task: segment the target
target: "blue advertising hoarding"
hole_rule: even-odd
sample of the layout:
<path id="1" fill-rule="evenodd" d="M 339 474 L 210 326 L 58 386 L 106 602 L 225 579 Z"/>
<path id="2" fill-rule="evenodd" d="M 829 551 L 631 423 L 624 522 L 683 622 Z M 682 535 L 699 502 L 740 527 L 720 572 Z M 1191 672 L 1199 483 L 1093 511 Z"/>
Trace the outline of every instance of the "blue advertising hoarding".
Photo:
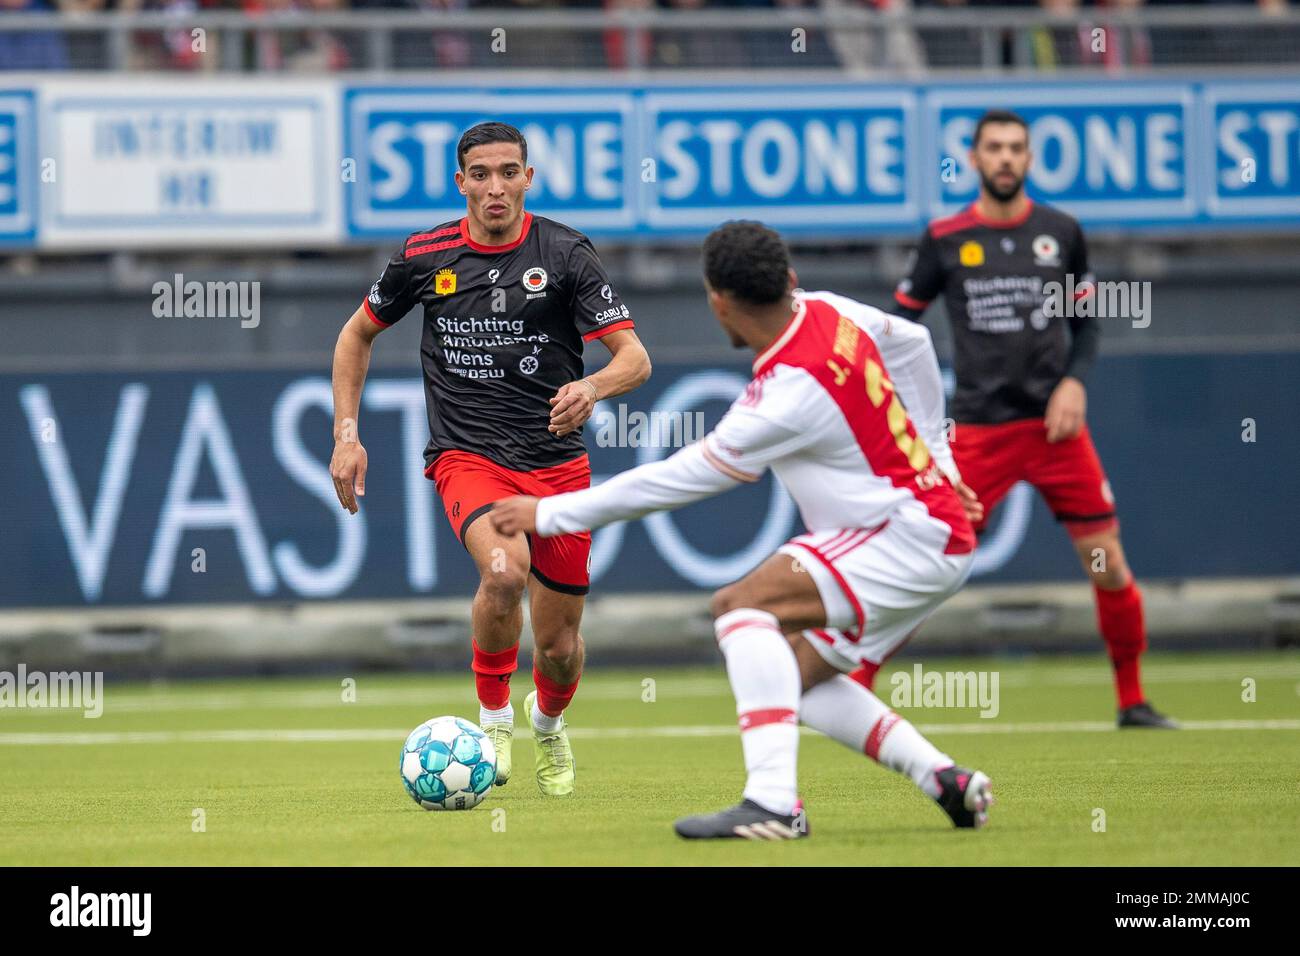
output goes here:
<path id="1" fill-rule="evenodd" d="M 506 116 L 525 133 L 536 174 L 528 205 L 539 214 L 563 214 L 571 223 L 594 232 L 636 229 L 633 168 L 638 153 L 630 139 L 637 130 L 632 92 L 584 92 L 519 89 L 508 91 L 354 88 L 344 92 L 344 157 L 356 159 L 356 182 L 345 182 L 344 193 L 351 235 L 391 236 L 407 233 L 439 219 L 453 218 L 464 213 L 464 200 L 454 184 L 457 139 L 465 129 L 483 120 Z"/>
<path id="2" fill-rule="evenodd" d="M 698 238 L 725 218 L 757 217 L 790 234 L 831 239 L 913 239 L 931 218 L 951 212 L 973 199 L 978 185 L 965 154 L 976 117 L 990 106 L 1013 108 L 1028 119 L 1037 156 L 1028 187 L 1037 200 L 1058 204 L 1088 226 L 1119 231 L 1300 230 L 1300 78 L 1190 78 L 872 83 L 794 82 L 722 86 L 609 82 L 562 86 L 519 83 L 489 88 L 347 83 L 337 79 L 260 84 L 218 77 L 182 88 L 161 87 L 142 77 L 33 77 L 0 92 L 0 243 L 71 248 L 234 244 L 316 246 L 387 241 L 464 213 L 464 203 L 453 181 L 456 142 L 463 129 L 489 117 L 510 121 L 525 131 L 537 176 L 528 203 L 599 238 L 645 241 Z"/>
<path id="3" fill-rule="evenodd" d="M 38 173 L 36 166 L 36 145 L 34 96 L 30 90 L 9 90 L 0 88 L 0 245 L 18 244 L 27 245 L 34 241 L 36 229 L 36 204 Z"/>
<path id="4" fill-rule="evenodd" d="M 773 95 L 737 90 L 715 92 L 646 90 L 642 101 L 645 131 L 658 175 L 645 185 L 645 224 L 653 230 L 709 229 L 727 218 L 758 218 L 780 228 L 805 228 L 814 223 L 833 230 L 910 227 L 917 220 L 918 170 L 906 161 L 908 145 L 916 140 L 916 95 L 908 89 L 782 89 Z"/>
<path id="5" fill-rule="evenodd" d="M 993 104 L 1020 113 L 1028 123 L 1034 156 L 1027 187 L 1035 197 L 1059 205 L 1089 224 L 1126 222 L 1133 224 L 1182 223 L 1196 220 L 1198 212 L 1198 153 L 1190 146 L 1198 118 L 1192 85 L 1142 84 L 1100 91 L 1097 84 L 996 88 L 994 100 L 984 89 L 934 89 L 927 94 L 925 129 L 937 138 L 924 149 L 939 168 L 938 188 L 926 204 L 932 216 L 949 214 L 976 199 L 979 177 L 964 161 L 978 117 Z M 956 173 L 944 176 L 942 166 L 950 158 Z"/>
<path id="6" fill-rule="evenodd" d="M 1138 231 L 1300 227 L 1300 81 L 1099 80 L 1090 82 L 982 82 L 903 85 L 814 84 L 731 87 L 641 86 L 474 91 L 407 87 L 350 87 L 343 95 L 344 154 L 358 160 L 358 181 L 344 185 L 347 228 L 354 239 L 398 235 L 460 214 L 464 204 L 452 185 L 457 131 L 489 117 L 515 123 L 537 147 L 531 158 L 543 182 L 535 206 L 595 235 L 633 239 L 699 236 L 726 218 L 757 217 L 789 233 L 843 238 L 914 237 L 932 217 L 949 214 L 975 198 L 978 182 L 965 157 L 976 119 L 988 107 L 1014 108 L 1028 119 L 1036 157 L 1028 188 L 1037 199 L 1059 205 L 1091 226 Z"/>
<path id="7" fill-rule="evenodd" d="M 1300 83 L 1277 83 L 1209 84 L 1204 92 L 1206 130 L 1213 133 L 1214 162 L 1206 206 L 1211 215 L 1221 220 L 1300 215 Z"/>
<path id="8" fill-rule="evenodd" d="M 452 533 L 421 465 L 427 430 L 422 385 L 414 373 L 373 371 L 363 397 L 360 422 L 371 465 L 361 512 L 351 517 L 338 506 L 327 470 L 332 446 L 332 400 L 328 375 L 289 371 L 0 375 L 0 431 L 10 483 L 21 500 L 8 509 L 0 558 L 0 606 L 87 606 L 471 595 L 476 583 L 472 565 Z M 1120 508 L 1128 558 L 1142 579 L 1300 574 L 1300 511 L 1292 503 L 1300 446 L 1290 431 L 1295 395 L 1300 392 L 1300 353 L 1226 356 L 1114 356 L 1102 361 L 1089 379 L 1089 422 Z M 800 528 L 794 505 L 769 476 L 683 510 L 597 531 L 591 562 L 595 593 L 713 589 L 744 574 Z M 711 427 L 750 377 L 746 368 L 658 364 L 651 381 L 619 403 L 603 403 L 585 433 L 596 481 L 671 451 Z M 1065 535 L 1029 488 L 1020 485 L 998 510 L 977 554 L 976 581 L 1076 580 L 1082 576 Z"/>

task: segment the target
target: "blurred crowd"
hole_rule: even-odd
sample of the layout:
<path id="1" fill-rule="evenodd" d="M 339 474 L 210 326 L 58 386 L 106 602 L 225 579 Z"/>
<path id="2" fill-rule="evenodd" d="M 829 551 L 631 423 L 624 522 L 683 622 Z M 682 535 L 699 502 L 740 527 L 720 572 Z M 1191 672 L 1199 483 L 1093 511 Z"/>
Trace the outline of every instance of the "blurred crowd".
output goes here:
<path id="1" fill-rule="evenodd" d="M 271 14 L 302 19 L 301 28 L 247 31 L 239 35 L 245 48 L 224 59 L 248 69 L 314 72 L 373 67 L 362 31 L 319 27 L 311 22 L 315 13 L 367 10 L 462 10 L 633 9 L 644 10 L 866 8 L 889 16 L 913 9 L 1030 8 L 1080 16 L 1077 25 L 1051 28 L 1036 26 L 1000 31 L 998 55 L 1004 65 L 1031 65 L 1046 69 L 1065 65 L 1144 66 L 1154 62 L 1152 34 L 1144 27 L 1112 27 L 1099 50 L 1090 16 L 1104 11 L 1148 6 L 1253 6 L 1268 12 L 1286 11 L 1289 0 L 0 0 L 0 70 L 102 68 L 92 47 L 103 40 L 77 31 L 59 31 L 58 23 L 88 12 L 157 12 L 176 17 L 176 28 L 131 31 L 127 69 L 216 70 L 213 46 L 226 38 L 196 38 L 187 19 L 198 11 L 241 11 L 254 18 Z M 662 27 L 652 30 L 612 29 L 597 33 L 524 37 L 536 48 L 523 65 L 573 67 L 739 67 L 768 63 L 788 51 L 789 39 L 783 32 L 707 31 Z M 887 17 L 889 22 L 879 30 L 810 31 L 807 50 L 817 65 L 839 66 L 857 74 L 881 70 L 917 72 L 944 60 L 904 18 Z M 485 45 L 462 29 L 398 37 L 394 43 L 394 67 L 468 68 L 493 65 L 480 48 Z M 6 31 L 5 13 L 50 13 L 51 30 Z M 965 41 L 978 46 L 979 38 L 972 33 Z"/>

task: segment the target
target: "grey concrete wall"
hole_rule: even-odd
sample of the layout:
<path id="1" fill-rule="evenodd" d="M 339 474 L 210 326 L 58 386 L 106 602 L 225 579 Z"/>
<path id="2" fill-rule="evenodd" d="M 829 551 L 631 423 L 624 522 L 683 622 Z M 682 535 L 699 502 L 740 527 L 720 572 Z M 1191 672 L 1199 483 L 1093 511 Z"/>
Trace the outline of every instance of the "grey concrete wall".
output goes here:
<path id="1" fill-rule="evenodd" d="M 161 257 L 116 270 L 70 262 L 46 264 L 35 278 L 0 269 L 0 370 L 127 368 L 224 368 L 286 366 L 326 370 L 338 328 L 360 303 L 383 262 L 370 254 L 355 253 L 335 258 L 223 261 Z M 1201 252 L 1183 261 L 1164 252 L 1144 266 L 1140 257 L 1102 256 L 1096 269 L 1101 277 L 1151 280 L 1152 322 L 1141 330 L 1122 320 L 1104 321 L 1103 351 L 1220 351 L 1300 349 L 1300 253 L 1252 256 L 1239 249 L 1228 257 Z M 745 362 L 727 344 L 707 310 L 693 253 L 685 250 L 637 258 L 613 249 L 607 258 L 612 276 L 634 311 L 640 334 L 659 360 Z M 902 267 L 899 253 L 796 250 L 794 259 L 804 288 L 829 288 L 882 307 L 890 305 L 893 280 Z M 259 281 L 261 315 L 257 328 L 243 328 L 237 318 L 157 318 L 152 313 L 154 281 L 168 281 L 178 269 L 187 280 Z M 420 324 L 411 316 L 380 338 L 374 361 L 381 367 L 414 366 Z M 943 355 L 950 341 L 942 303 L 926 316 Z"/>

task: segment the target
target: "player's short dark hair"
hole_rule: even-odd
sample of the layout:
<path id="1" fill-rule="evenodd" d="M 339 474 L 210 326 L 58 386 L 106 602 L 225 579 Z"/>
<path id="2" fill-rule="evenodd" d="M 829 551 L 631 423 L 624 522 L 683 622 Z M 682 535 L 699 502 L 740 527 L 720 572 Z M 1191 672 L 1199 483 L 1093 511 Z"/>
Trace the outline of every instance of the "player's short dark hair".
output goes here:
<path id="1" fill-rule="evenodd" d="M 972 148 L 978 145 L 984 127 L 991 124 L 1015 124 L 1024 128 L 1028 137 L 1028 125 L 1024 118 L 1013 111 L 1002 109 L 992 109 L 987 111 L 981 116 L 976 125 L 972 140 Z"/>
<path id="2" fill-rule="evenodd" d="M 703 246 L 703 272 L 710 286 L 716 291 L 729 293 L 741 301 L 755 305 L 775 305 L 788 291 L 789 254 L 784 242 L 775 231 L 756 221 L 731 220 L 718 227 L 706 237 Z"/>
<path id="3" fill-rule="evenodd" d="M 459 168 L 463 172 L 465 168 L 465 157 L 472 148 L 492 143 L 505 142 L 517 143 L 521 151 L 523 164 L 527 166 L 527 143 L 522 133 L 512 125 L 499 122 L 484 122 L 471 127 L 462 134 L 457 147 L 457 159 Z"/>

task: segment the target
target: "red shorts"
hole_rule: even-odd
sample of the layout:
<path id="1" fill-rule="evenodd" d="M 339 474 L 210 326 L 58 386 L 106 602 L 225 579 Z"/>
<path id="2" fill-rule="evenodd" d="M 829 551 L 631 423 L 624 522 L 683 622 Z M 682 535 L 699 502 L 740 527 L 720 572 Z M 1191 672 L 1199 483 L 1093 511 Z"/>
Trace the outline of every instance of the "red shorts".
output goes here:
<path id="1" fill-rule="evenodd" d="M 527 472 L 509 470 L 484 457 L 463 451 L 443 451 L 425 472 L 434 482 L 452 528 L 463 545 L 468 525 L 491 509 L 495 501 L 517 495 L 548 496 L 563 492 L 586 489 L 590 486 L 590 466 L 587 454 L 559 465 Z M 546 588 L 567 594 L 584 595 L 589 591 L 590 531 L 552 537 L 528 536 L 531 572 Z"/>
<path id="2" fill-rule="evenodd" d="M 982 532 L 992 511 L 1016 482 L 1025 481 L 1034 486 L 1073 539 L 1117 526 L 1114 498 L 1086 425 L 1075 438 L 1049 445 L 1043 420 L 1035 417 L 996 425 L 956 424 L 951 447 L 963 481 L 975 492 L 985 507 L 985 518 L 975 529 Z"/>

